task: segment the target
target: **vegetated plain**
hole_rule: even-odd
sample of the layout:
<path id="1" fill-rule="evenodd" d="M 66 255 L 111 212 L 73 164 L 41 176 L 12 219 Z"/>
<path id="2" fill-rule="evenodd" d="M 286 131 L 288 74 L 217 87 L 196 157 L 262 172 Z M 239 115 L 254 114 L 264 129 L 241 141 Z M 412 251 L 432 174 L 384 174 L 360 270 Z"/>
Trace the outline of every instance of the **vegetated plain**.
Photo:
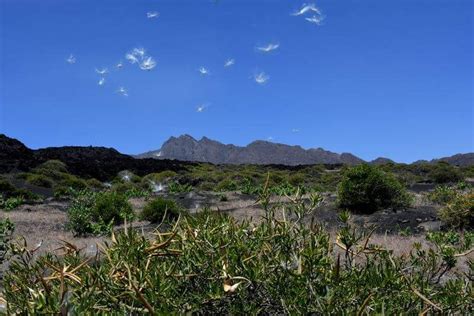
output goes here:
<path id="1" fill-rule="evenodd" d="M 131 170 L 122 170 L 110 178 L 98 180 L 70 170 L 70 166 L 60 160 L 47 160 L 33 167 L 6 173 L 0 177 L 1 200 L 0 249 L 2 264 L 2 293 L 3 311 L 10 313 L 68 313 L 72 314 L 95 313 L 179 313 L 284 314 L 305 313 L 328 314 L 405 314 L 424 313 L 469 314 L 473 312 L 473 290 L 474 196 L 472 187 L 474 167 L 456 167 L 446 163 L 409 165 L 389 163 L 377 166 L 365 164 L 354 166 L 335 165 L 281 166 L 189 164 L 179 168 L 140 175 Z"/>

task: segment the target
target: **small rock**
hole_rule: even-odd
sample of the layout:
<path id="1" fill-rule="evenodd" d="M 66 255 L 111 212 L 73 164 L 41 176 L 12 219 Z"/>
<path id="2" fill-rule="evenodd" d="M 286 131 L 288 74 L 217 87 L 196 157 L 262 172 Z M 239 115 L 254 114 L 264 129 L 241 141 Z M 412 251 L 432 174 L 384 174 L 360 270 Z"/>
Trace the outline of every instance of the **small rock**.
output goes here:
<path id="1" fill-rule="evenodd" d="M 420 223 L 423 221 L 421 218 L 416 218 L 416 220 L 419 224 Z"/>

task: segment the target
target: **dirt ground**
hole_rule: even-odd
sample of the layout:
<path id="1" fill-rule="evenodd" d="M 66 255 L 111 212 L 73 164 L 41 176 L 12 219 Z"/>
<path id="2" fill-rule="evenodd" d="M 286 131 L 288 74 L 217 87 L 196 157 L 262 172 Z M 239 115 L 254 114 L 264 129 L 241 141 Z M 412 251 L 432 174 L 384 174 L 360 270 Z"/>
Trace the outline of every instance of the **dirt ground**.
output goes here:
<path id="1" fill-rule="evenodd" d="M 101 237 L 78 238 L 73 236 L 71 232 L 66 229 L 67 218 L 66 211 L 69 203 L 62 201 L 48 200 L 44 203 L 31 205 L 27 204 L 8 212 L 0 212 L 1 218 L 8 217 L 15 225 L 14 238 L 24 238 L 31 247 L 40 244 L 43 251 L 49 251 L 58 248 L 63 240 L 72 242 L 80 247 L 89 247 L 93 248 L 96 243 L 105 240 Z M 376 235 L 383 237 L 384 243 L 391 244 L 390 240 L 394 239 L 395 251 L 400 249 L 400 243 L 410 245 L 414 242 L 424 238 L 418 235 L 426 230 L 437 230 L 441 226 L 436 217 L 437 208 L 422 201 L 422 197 L 418 196 L 414 208 L 399 211 L 383 210 L 370 215 L 352 215 L 352 223 L 361 227 L 367 227 L 371 225 L 376 225 Z M 191 213 L 197 212 L 207 207 L 215 211 L 225 212 L 239 220 L 250 219 L 257 222 L 264 216 L 264 212 L 255 202 L 255 198 L 235 192 L 225 193 L 227 201 L 221 201 L 222 194 L 218 194 L 210 192 L 188 193 L 168 195 L 168 197 L 174 199 Z M 313 220 L 322 224 L 330 231 L 336 230 L 339 224 L 337 217 L 337 209 L 335 205 L 335 195 L 325 194 L 323 203 L 313 214 L 305 219 L 309 221 Z M 144 198 L 135 198 L 130 201 L 137 215 L 147 202 Z M 145 231 L 151 231 L 155 228 L 149 223 L 144 221 L 132 223 L 136 227 Z M 272 203 L 285 202 L 285 198 L 273 198 Z M 410 237 L 401 237 L 399 231 L 410 232 Z"/>

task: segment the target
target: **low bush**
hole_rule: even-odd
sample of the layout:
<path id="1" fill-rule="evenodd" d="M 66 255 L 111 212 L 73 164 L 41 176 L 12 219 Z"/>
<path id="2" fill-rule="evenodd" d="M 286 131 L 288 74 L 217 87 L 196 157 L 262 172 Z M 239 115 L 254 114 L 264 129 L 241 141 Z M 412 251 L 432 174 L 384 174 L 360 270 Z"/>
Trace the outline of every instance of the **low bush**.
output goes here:
<path id="1" fill-rule="evenodd" d="M 75 236 L 98 235 L 106 234 L 110 232 L 114 224 L 122 223 L 125 219 L 132 220 L 134 216 L 133 211 L 125 196 L 112 192 L 95 192 L 87 190 L 78 191 L 72 190 L 69 193 L 72 198 L 72 200 L 67 212 L 68 218 L 67 227 L 73 232 Z"/>
<path id="2" fill-rule="evenodd" d="M 168 191 L 171 193 L 180 193 L 189 192 L 193 191 L 193 186 L 190 184 L 182 184 L 176 181 L 169 183 L 168 187 Z"/>
<path id="3" fill-rule="evenodd" d="M 11 237 L 14 231 L 15 226 L 14 225 L 8 218 L 4 219 L 0 219 L 0 266 L 2 265 L 4 261 L 9 248 L 9 244 L 11 240 Z"/>
<path id="4" fill-rule="evenodd" d="M 147 185 L 150 181 L 159 182 L 157 183 L 162 182 L 166 180 L 168 180 L 176 176 L 178 174 L 177 173 L 173 171 L 168 170 L 166 171 L 161 172 L 157 173 L 152 173 L 147 175 L 142 178 L 142 182 Z"/>
<path id="5" fill-rule="evenodd" d="M 411 202 L 411 198 L 406 189 L 397 181 L 393 175 L 383 172 L 377 167 L 365 164 L 347 169 L 344 173 L 342 180 L 338 188 L 338 203 L 341 208 L 346 208 L 352 211 L 364 213 L 372 213 L 379 209 L 386 208 L 404 208 L 409 206 Z"/>
<path id="6" fill-rule="evenodd" d="M 26 182 L 33 185 L 46 188 L 52 188 L 54 184 L 54 181 L 49 177 L 44 175 L 38 174 L 29 174 L 26 179 Z"/>
<path id="7" fill-rule="evenodd" d="M 218 183 L 216 187 L 213 190 L 218 192 L 235 191 L 238 189 L 238 185 L 234 180 L 226 178 Z"/>
<path id="8" fill-rule="evenodd" d="M 179 207 L 175 201 L 159 197 L 155 199 L 148 202 L 142 211 L 141 215 L 141 219 L 149 221 L 153 223 L 158 223 L 162 221 L 172 221 L 176 220 L 179 216 L 181 211 Z"/>
<path id="9" fill-rule="evenodd" d="M 0 209 L 2 209 L 8 211 L 12 210 L 25 203 L 25 199 L 21 196 L 16 196 L 18 197 L 12 197 L 5 199 L 4 199 L 0 197 Z"/>
<path id="10" fill-rule="evenodd" d="M 465 228 L 474 228 L 474 193 L 468 193 L 466 194 L 459 194 L 454 198 L 444 207 L 439 211 L 439 215 L 442 221 L 451 227 L 456 228 L 464 229 Z"/>
<path id="11" fill-rule="evenodd" d="M 454 183 L 462 180 L 463 177 L 460 171 L 455 167 L 444 162 L 440 162 L 435 165 L 429 174 L 429 178 L 436 183 L 442 184 L 447 183 Z"/>
<path id="12" fill-rule="evenodd" d="M 68 171 L 66 165 L 62 161 L 56 160 L 49 160 L 39 165 L 36 169 L 40 169 L 47 170 L 55 171 L 64 173 L 68 173 Z"/>
<path id="13" fill-rule="evenodd" d="M 104 188 L 104 187 L 103 183 L 98 180 L 94 178 L 91 178 L 86 180 L 87 187 L 93 190 L 100 190 Z"/>
<path id="14" fill-rule="evenodd" d="M 139 314 L 162 315 L 170 314 L 235 315 L 407 315 L 430 314 L 453 315 L 472 314 L 472 283 L 468 278 L 472 275 L 474 264 L 469 265 L 466 275 L 460 273 L 447 276 L 456 266 L 461 250 L 456 245 L 436 244 L 426 249 L 417 243 L 409 254 L 398 257 L 381 245 L 370 244 L 371 232 L 351 226 L 347 211 L 340 214 L 341 225 L 335 241 L 339 255 L 334 256 L 334 241 L 321 225 L 306 226 L 300 222 L 291 220 L 291 214 L 277 220 L 269 208 L 264 207 L 266 217 L 257 224 L 246 221 L 238 221 L 223 213 L 209 211 L 183 217 L 170 231 L 157 233 L 146 239 L 138 230 L 130 229 L 117 233 L 112 242 L 105 245 L 93 261 L 79 249 L 66 243 L 59 254 L 51 253 L 33 257 L 27 247 L 14 248 L 15 259 L 4 276 L 4 296 L 7 303 L 7 314 L 17 315 L 58 314 L 115 314 L 122 315 Z M 311 207 L 307 207 L 303 198 L 295 205 L 295 210 L 303 210 L 301 215 L 313 212 Z M 261 198 L 265 202 L 269 195 L 263 190 Z"/>
<path id="15" fill-rule="evenodd" d="M 96 222 L 101 220 L 106 223 L 111 222 L 115 224 L 121 224 L 126 220 L 130 221 L 134 219 L 134 214 L 131 206 L 126 196 L 124 195 L 113 192 L 103 192 L 105 193 L 98 194 L 95 203 L 93 210 L 93 218 Z"/>
<path id="16" fill-rule="evenodd" d="M 428 194 L 428 198 L 433 202 L 444 205 L 452 201 L 459 193 L 457 189 L 451 186 L 441 185 L 436 187 L 434 191 L 433 191 Z"/>
<path id="17" fill-rule="evenodd" d="M 7 198 L 15 195 L 16 191 L 17 191 L 16 187 L 12 184 L 6 179 L 2 178 L 0 178 L 0 193 L 3 197 Z"/>

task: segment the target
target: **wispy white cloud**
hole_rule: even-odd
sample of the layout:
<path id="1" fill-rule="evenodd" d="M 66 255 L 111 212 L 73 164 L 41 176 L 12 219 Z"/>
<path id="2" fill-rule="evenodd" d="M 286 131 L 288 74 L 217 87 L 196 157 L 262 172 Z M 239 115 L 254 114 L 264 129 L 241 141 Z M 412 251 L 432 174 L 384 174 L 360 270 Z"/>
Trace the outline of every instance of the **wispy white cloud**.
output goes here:
<path id="1" fill-rule="evenodd" d="M 127 90 L 123 87 L 119 87 L 119 88 L 116 92 L 121 95 L 127 97 L 128 95 L 128 94 Z"/>
<path id="2" fill-rule="evenodd" d="M 123 64 L 121 60 L 120 63 L 119 61 L 116 65 L 116 68 L 119 69 L 123 68 Z"/>
<path id="3" fill-rule="evenodd" d="M 73 54 L 69 54 L 71 55 L 66 59 L 66 63 L 67 62 L 70 64 L 74 64 L 76 63 L 76 59 L 74 55 Z"/>
<path id="4" fill-rule="evenodd" d="M 306 13 L 311 12 L 315 12 L 315 13 L 320 15 L 321 13 L 320 9 L 314 4 L 310 3 L 312 4 L 303 4 L 303 6 L 298 10 L 292 13 L 291 15 L 296 16 L 304 15 Z"/>
<path id="5" fill-rule="evenodd" d="M 196 112 L 201 113 L 205 111 L 207 109 L 208 105 L 206 104 L 201 104 L 203 105 L 198 105 L 196 108 Z"/>
<path id="6" fill-rule="evenodd" d="M 210 73 L 210 71 L 206 68 L 202 66 L 197 70 L 199 71 L 201 75 L 209 75 Z"/>
<path id="7" fill-rule="evenodd" d="M 228 67 L 234 65 L 235 63 L 235 59 L 230 59 L 226 60 L 226 61 L 224 65 L 224 67 Z"/>
<path id="8" fill-rule="evenodd" d="M 159 12 L 153 11 L 149 11 L 151 12 L 147 12 L 146 17 L 147 15 L 147 18 L 151 19 L 159 17 Z"/>
<path id="9" fill-rule="evenodd" d="M 98 82 L 99 87 L 100 86 L 103 86 L 104 85 L 106 80 L 104 80 L 106 79 L 102 77 Z"/>
<path id="10" fill-rule="evenodd" d="M 325 18 L 324 16 L 320 15 L 321 16 L 314 15 L 313 16 L 309 18 L 305 18 L 305 20 L 309 22 L 317 25 L 321 25 L 323 21 Z"/>
<path id="11" fill-rule="evenodd" d="M 296 133 L 300 132 L 300 129 L 298 128 L 294 128 L 290 131 L 292 131 L 292 133 Z"/>
<path id="12" fill-rule="evenodd" d="M 127 53 L 125 57 L 131 64 L 134 64 L 139 62 L 138 58 L 133 54 L 131 53 Z"/>
<path id="13" fill-rule="evenodd" d="M 270 43 L 264 46 L 258 47 L 257 46 L 257 50 L 267 53 L 277 49 L 279 48 L 280 44 L 276 43 Z"/>
<path id="14" fill-rule="evenodd" d="M 256 74 L 255 73 L 254 78 L 255 82 L 262 85 L 266 83 L 270 78 L 268 75 L 263 72 L 260 72 Z"/>
<path id="15" fill-rule="evenodd" d="M 97 69 L 98 68 L 95 69 L 96 73 L 97 73 L 101 75 L 104 75 L 108 73 L 108 69 L 107 68 Z"/>
<path id="16" fill-rule="evenodd" d="M 139 65 L 142 70 L 151 70 L 156 67 L 156 61 L 151 57 L 145 57 L 143 61 Z"/>
<path id="17" fill-rule="evenodd" d="M 134 48 L 131 53 L 132 54 L 138 57 L 143 58 L 145 56 L 146 52 L 147 51 L 143 48 L 142 47 L 138 48 Z"/>

